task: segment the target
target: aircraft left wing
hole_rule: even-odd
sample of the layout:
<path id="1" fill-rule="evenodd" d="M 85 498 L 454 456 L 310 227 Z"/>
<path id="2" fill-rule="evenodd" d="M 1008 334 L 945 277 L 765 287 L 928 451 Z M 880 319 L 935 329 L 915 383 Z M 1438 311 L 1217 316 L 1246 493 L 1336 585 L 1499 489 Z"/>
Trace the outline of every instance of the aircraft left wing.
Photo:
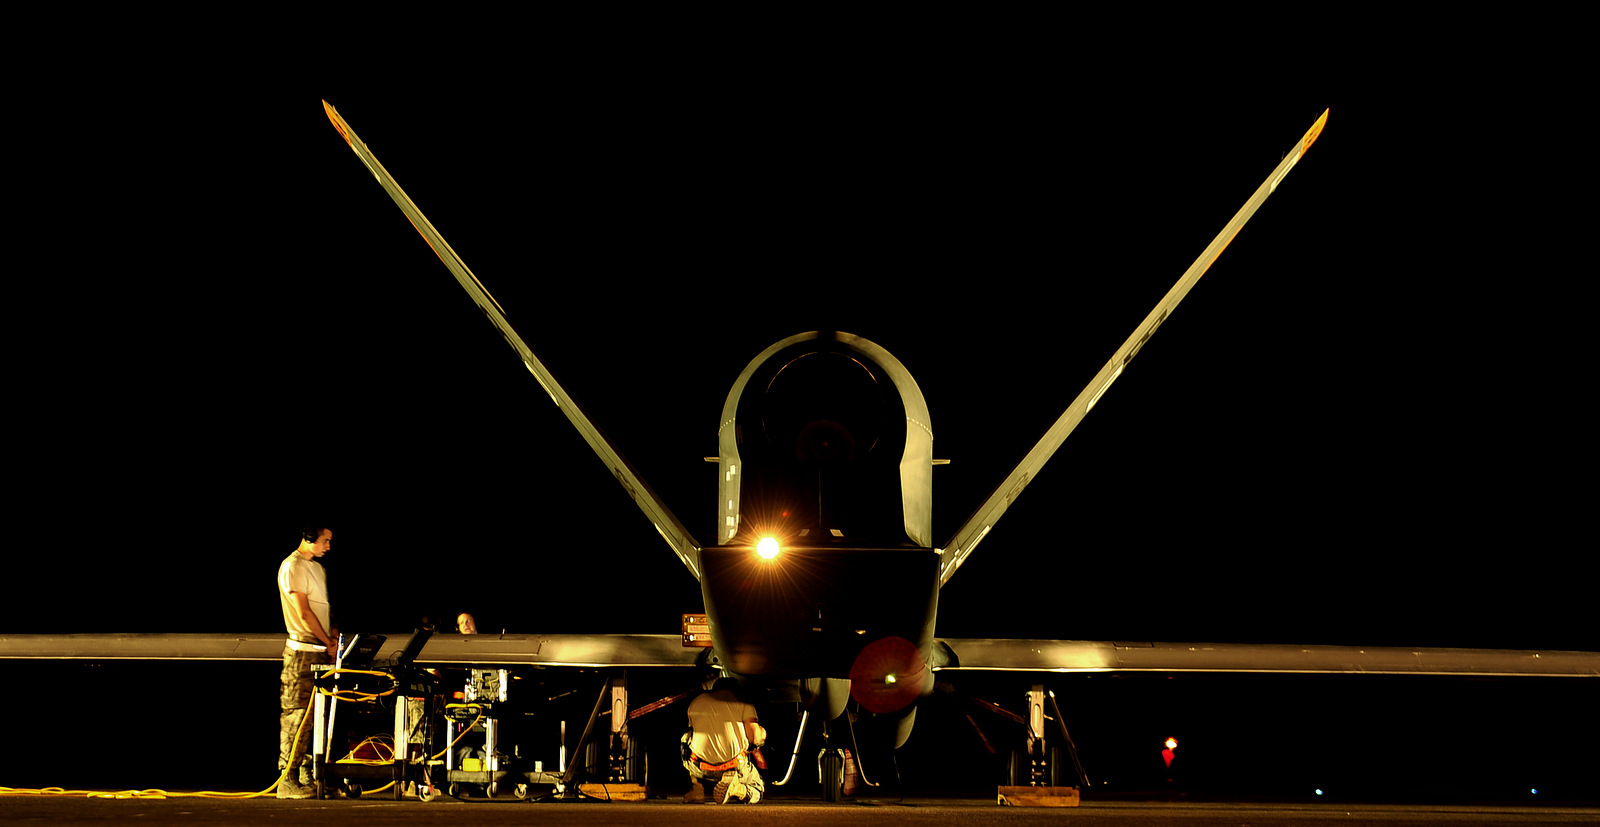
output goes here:
<path id="1" fill-rule="evenodd" d="M 700 546 L 662 500 L 639 476 L 631 465 L 566 392 L 505 317 L 502 309 L 470 270 L 331 105 L 323 101 L 326 114 L 339 133 L 463 288 L 520 357 L 525 366 L 608 468 L 683 563 L 698 580 L 701 575 L 699 555 Z"/>
<path id="2" fill-rule="evenodd" d="M 1002 483 L 940 551 L 940 585 L 949 579 L 1031 480 L 1036 475 L 1172 311 L 1219 256 L 1321 133 L 1328 117 L 1326 109 L 1302 138 L 1133 332 Z"/>
<path id="3" fill-rule="evenodd" d="M 1183 672 L 1462 675 L 1499 676 L 1600 677 L 1600 652 L 1309 645 L 1127 642 L 1006 639 L 939 639 L 944 661 L 935 670 L 971 670 L 1037 672 Z"/>
<path id="4" fill-rule="evenodd" d="M 1402 674 L 1508 676 L 1600 677 L 1600 652 L 1318 645 L 1080 641 L 1067 640 L 943 638 L 936 641 L 939 653 L 934 670 L 1041 672 L 1173 672 Z M 680 635 L 478 635 L 436 634 L 430 638 L 414 662 L 420 665 L 615 667 L 695 667 L 705 649 L 683 647 Z M 0 634 L 0 659 L 47 660 L 281 660 L 284 641 L 283 633 L 229 634 L 128 633 L 124 634 Z M 390 634 L 374 660 L 382 664 L 404 649 L 409 634 Z"/>
<path id="5" fill-rule="evenodd" d="M 581 667 L 694 667 L 704 649 L 683 647 L 680 635 L 480 635 L 436 634 L 429 639 L 414 662 L 422 666 L 465 665 L 496 667 L 522 665 Z M 282 632 L 269 634 L 174 634 L 152 633 L 103 634 L 0 634 L 0 659 L 53 660 L 281 660 L 285 638 Z M 374 662 L 387 663 L 405 647 L 409 633 L 389 634 Z"/>

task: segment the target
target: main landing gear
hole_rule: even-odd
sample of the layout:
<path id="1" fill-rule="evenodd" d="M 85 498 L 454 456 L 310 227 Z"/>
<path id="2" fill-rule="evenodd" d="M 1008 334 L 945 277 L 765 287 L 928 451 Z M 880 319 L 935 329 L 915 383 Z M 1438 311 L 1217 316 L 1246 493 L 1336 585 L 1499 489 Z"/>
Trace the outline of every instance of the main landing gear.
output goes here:
<path id="1" fill-rule="evenodd" d="M 859 758 L 860 753 L 849 712 L 844 712 L 831 722 L 823 722 L 821 726 L 822 746 L 817 756 L 818 777 L 822 801 L 833 803 L 855 795 L 860 785 L 875 787 L 880 786 L 869 780 L 861 769 Z M 784 786 L 791 781 L 797 764 L 810 712 L 806 710 L 802 715 L 787 772 L 782 779 L 769 783 L 773 786 Z M 835 735 L 834 728 L 842 722 L 846 736 Z"/>
<path id="2" fill-rule="evenodd" d="M 1003 803 L 1051 806 L 1077 806 L 1078 788 L 1070 784 L 1080 781 L 1085 788 L 1089 782 L 1053 694 L 1046 691 L 1041 684 L 1034 684 L 1027 693 L 1027 715 L 1020 720 L 1025 725 L 1022 743 L 1014 747 L 1009 754 L 1005 769 L 1004 783 L 998 791 L 998 799 Z M 1061 743 L 1047 743 L 1044 706 L 1048 700 L 1061 736 Z M 1071 772 L 1066 764 L 1069 757 L 1071 762 Z"/>

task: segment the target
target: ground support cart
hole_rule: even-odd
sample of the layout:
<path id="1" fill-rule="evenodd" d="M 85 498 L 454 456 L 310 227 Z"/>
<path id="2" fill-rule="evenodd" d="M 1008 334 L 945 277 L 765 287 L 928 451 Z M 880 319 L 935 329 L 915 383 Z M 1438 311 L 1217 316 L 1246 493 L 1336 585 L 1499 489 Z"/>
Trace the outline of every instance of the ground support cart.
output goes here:
<path id="1" fill-rule="evenodd" d="M 311 755 L 316 796 L 320 799 L 341 788 L 350 798 L 359 797 L 365 791 L 392 783 L 392 796 L 397 800 L 403 796 L 408 782 L 416 784 L 420 795 L 426 786 L 427 751 L 433 740 L 427 704 L 437 690 L 435 678 L 425 671 L 409 668 L 390 671 L 348 670 L 343 672 L 330 665 L 314 666 L 313 739 Z M 354 747 L 336 734 L 349 731 L 373 733 L 361 746 Z M 419 746 L 409 743 L 415 725 L 423 728 L 422 754 L 415 754 Z M 384 741 L 379 734 L 388 735 L 391 740 Z M 420 705 L 421 721 L 415 719 Z M 408 702 L 419 698 L 423 703 Z"/>

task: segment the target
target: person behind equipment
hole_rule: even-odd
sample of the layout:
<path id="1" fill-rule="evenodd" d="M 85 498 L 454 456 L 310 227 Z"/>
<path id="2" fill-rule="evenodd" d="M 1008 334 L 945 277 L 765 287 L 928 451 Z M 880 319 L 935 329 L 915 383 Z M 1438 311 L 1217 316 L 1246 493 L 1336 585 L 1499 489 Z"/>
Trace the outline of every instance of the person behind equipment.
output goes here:
<path id="1" fill-rule="evenodd" d="M 766 734 L 758 719 L 756 708 L 737 697 L 737 679 L 723 678 L 716 681 L 712 690 L 695 698 L 688 707 L 689 733 L 685 736 L 689 749 L 684 764 L 695 784 L 686 800 L 699 800 L 695 793 L 709 791 L 714 803 L 758 803 L 764 791 L 764 784 L 749 752 L 764 743 Z"/>
<path id="2" fill-rule="evenodd" d="M 312 666 L 332 662 L 331 653 L 337 651 L 338 629 L 332 625 L 324 568 L 317 560 L 331 549 L 332 530 L 316 523 L 302 529 L 299 547 L 280 564 L 277 579 L 281 610 L 288 635 L 283 654 L 283 665 L 280 677 L 280 751 L 278 766 L 284 773 L 275 797 L 289 799 L 312 798 L 311 780 L 303 765 L 311 738 L 311 728 L 302 724 L 312 696 Z"/>

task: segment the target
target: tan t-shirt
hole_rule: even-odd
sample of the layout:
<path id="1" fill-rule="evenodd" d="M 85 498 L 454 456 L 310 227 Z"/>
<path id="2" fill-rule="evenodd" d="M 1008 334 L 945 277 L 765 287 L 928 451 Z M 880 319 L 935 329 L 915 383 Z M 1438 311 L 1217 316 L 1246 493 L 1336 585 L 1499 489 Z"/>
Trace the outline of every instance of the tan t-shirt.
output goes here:
<path id="1" fill-rule="evenodd" d="M 302 643 L 319 644 L 318 640 L 310 627 L 301 621 L 291 592 L 306 593 L 310 607 L 325 630 L 331 629 L 328 597 L 323 566 L 314 559 L 306 559 L 296 551 L 283 561 L 278 572 L 278 587 L 281 607 L 287 632 L 291 639 Z"/>
<path id="2" fill-rule="evenodd" d="M 749 748 L 750 744 L 743 727 L 743 722 L 757 719 L 757 711 L 753 705 L 738 700 L 732 691 L 722 690 L 702 694 L 692 701 L 688 709 L 689 724 L 693 731 L 690 750 L 710 764 L 719 764 L 731 760 Z"/>

